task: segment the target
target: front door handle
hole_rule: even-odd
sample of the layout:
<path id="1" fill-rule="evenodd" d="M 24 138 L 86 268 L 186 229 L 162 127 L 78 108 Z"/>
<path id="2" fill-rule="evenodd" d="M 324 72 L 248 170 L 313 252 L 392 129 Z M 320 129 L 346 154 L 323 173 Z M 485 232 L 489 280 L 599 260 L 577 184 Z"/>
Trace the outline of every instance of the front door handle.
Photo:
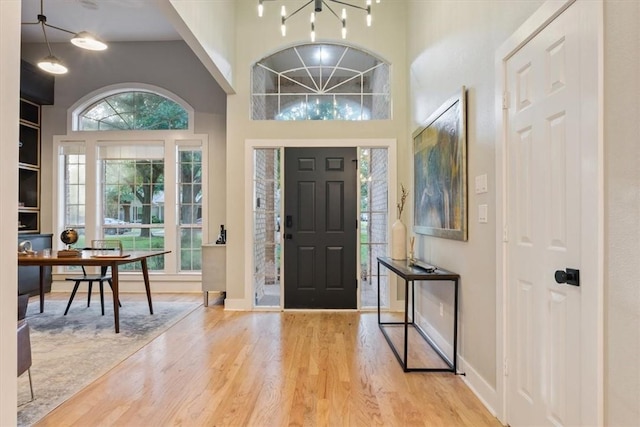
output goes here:
<path id="1" fill-rule="evenodd" d="M 555 281 L 560 284 L 564 283 L 575 286 L 580 286 L 579 279 L 579 270 L 575 269 L 568 268 L 565 270 L 557 270 L 555 273 Z"/>
<path id="2" fill-rule="evenodd" d="M 293 238 L 292 235 L 293 234 L 284 234 L 284 239 L 291 240 Z"/>

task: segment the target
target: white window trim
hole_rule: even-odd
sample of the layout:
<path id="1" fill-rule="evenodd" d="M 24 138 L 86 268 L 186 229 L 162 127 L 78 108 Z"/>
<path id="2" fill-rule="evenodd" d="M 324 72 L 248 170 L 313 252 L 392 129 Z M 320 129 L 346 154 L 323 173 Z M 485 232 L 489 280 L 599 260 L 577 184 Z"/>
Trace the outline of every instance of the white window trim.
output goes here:
<path id="1" fill-rule="evenodd" d="M 135 142 L 137 144 L 153 144 L 163 140 L 165 145 L 165 170 L 166 183 L 175 182 L 176 148 L 182 146 L 201 146 L 203 163 L 202 189 L 204 199 L 208 201 L 208 134 L 195 134 L 187 130 L 159 130 L 157 131 L 80 131 L 70 132 L 66 135 L 58 135 L 53 137 L 54 146 L 53 150 L 54 156 L 51 189 L 54 206 L 53 219 L 54 230 L 60 230 L 63 224 L 64 212 L 60 197 L 60 186 L 64 179 L 64 171 L 60 168 L 59 155 L 61 146 L 72 145 L 84 146 L 86 161 L 86 184 L 88 190 L 98 188 L 96 173 L 89 173 L 91 165 L 95 165 L 98 160 L 98 151 L 100 146 L 106 143 L 119 144 Z M 176 224 L 177 209 L 166 209 L 165 234 L 165 242 L 172 242 L 164 247 L 173 252 L 166 257 L 165 272 L 149 272 L 159 278 L 163 277 L 167 280 L 176 279 L 173 285 L 165 283 L 162 291 L 173 292 L 189 292 L 201 290 L 200 283 L 192 284 L 188 279 L 186 288 L 182 278 L 188 276 L 201 278 L 201 273 L 191 271 L 179 272 L 178 253 L 177 227 L 171 227 L 171 224 Z M 88 238 L 94 238 L 100 227 L 97 223 L 99 204 L 97 191 L 87 191 L 85 198 L 85 232 Z M 172 206 L 176 206 L 175 199 L 178 185 L 172 185 L 173 193 L 171 197 Z M 206 201 L 202 206 L 203 218 L 208 218 L 208 207 Z M 203 237 L 208 233 L 206 222 L 202 224 Z M 58 247 L 59 242 L 54 240 L 54 248 Z M 130 274 L 140 274 L 123 272 L 124 277 Z M 134 290 L 141 291 L 137 285 Z"/>

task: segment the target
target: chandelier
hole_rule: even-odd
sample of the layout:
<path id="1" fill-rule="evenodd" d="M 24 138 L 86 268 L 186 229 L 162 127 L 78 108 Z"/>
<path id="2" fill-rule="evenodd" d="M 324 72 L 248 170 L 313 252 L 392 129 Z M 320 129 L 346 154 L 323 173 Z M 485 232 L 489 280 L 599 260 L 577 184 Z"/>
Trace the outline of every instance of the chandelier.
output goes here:
<path id="1" fill-rule="evenodd" d="M 71 34 L 74 34 L 70 41 L 76 46 L 84 49 L 97 51 L 107 49 L 107 45 L 92 34 L 85 31 L 78 32 L 78 33 L 47 23 L 47 18 L 44 14 L 43 9 L 43 0 L 40 0 L 40 15 L 38 13 L 36 22 L 23 22 L 22 25 L 40 25 L 44 36 L 44 39 L 48 49 L 49 55 L 40 60 L 37 65 L 45 71 L 54 74 L 64 74 L 68 72 L 68 68 L 56 57 L 53 55 L 46 31 L 46 27 L 50 28 Z"/>
<path id="2" fill-rule="evenodd" d="M 329 3 L 334 3 L 340 5 L 347 6 L 361 11 L 366 12 L 366 22 L 367 26 L 371 26 L 372 21 L 371 8 L 371 4 L 372 0 L 364 0 L 365 6 L 360 6 L 343 1 L 337 0 L 309 0 L 293 12 L 288 15 L 284 4 L 281 8 L 281 32 L 283 37 L 286 36 L 286 21 L 294 16 L 311 4 L 314 4 L 313 10 L 310 15 L 310 24 L 311 30 L 310 37 L 312 42 L 315 42 L 315 23 L 316 13 L 322 12 L 324 5 L 332 13 L 341 24 L 341 30 L 342 38 L 345 39 L 347 34 L 347 17 L 346 8 L 342 8 L 341 15 L 338 15 L 330 5 Z M 264 0 L 259 0 L 258 7 L 258 16 L 262 18 L 264 11 Z M 380 3 L 380 0 L 376 0 L 376 3 Z"/>

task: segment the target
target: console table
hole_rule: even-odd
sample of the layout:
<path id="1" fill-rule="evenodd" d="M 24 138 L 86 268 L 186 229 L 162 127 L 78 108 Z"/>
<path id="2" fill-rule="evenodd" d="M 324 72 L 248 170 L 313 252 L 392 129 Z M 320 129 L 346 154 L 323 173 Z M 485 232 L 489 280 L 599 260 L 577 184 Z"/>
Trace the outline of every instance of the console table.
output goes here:
<path id="1" fill-rule="evenodd" d="M 379 327 L 395 356 L 405 372 L 419 371 L 424 372 L 457 372 L 457 343 L 458 291 L 460 275 L 438 268 L 432 273 L 420 268 L 408 265 L 406 260 L 397 261 L 387 257 L 378 257 L 377 261 L 378 319 Z M 449 359 L 445 353 L 437 346 L 415 322 L 415 281 L 453 281 L 454 289 L 453 349 L 453 360 Z M 382 322 L 380 306 L 380 273 L 381 265 L 405 280 L 405 295 L 404 322 Z M 409 325 L 414 327 L 421 337 L 429 344 L 448 366 L 448 368 L 408 367 L 408 329 Z M 403 356 L 399 353 L 385 329 L 388 325 L 402 325 L 404 329 Z M 411 291 L 412 309 L 411 317 L 409 321 L 409 284 L 411 284 Z"/>
<path id="2" fill-rule="evenodd" d="M 222 293 L 226 293 L 226 245 L 222 244 L 202 244 L 202 288 L 204 300 L 204 306 L 208 308 L 209 302 L 209 291 L 215 291 Z"/>

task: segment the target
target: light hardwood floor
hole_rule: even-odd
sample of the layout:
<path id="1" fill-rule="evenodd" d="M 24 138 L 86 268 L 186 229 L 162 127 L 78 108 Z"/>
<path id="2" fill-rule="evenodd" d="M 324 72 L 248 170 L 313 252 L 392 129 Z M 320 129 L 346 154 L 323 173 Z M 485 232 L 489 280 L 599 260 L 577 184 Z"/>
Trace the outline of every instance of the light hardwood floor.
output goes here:
<path id="1" fill-rule="evenodd" d="M 225 312 L 220 304 L 198 309 L 56 409 L 36 425 L 41 426 L 449 426 L 500 426 L 498 422 L 463 383 L 461 378 L 449 373 L 404 373 L 378 328 L 376 315 L 372 313 L 342 312 Z M 201 296 L 164 296 L 154 294 L 154 300 L 182 300 Z"/>

